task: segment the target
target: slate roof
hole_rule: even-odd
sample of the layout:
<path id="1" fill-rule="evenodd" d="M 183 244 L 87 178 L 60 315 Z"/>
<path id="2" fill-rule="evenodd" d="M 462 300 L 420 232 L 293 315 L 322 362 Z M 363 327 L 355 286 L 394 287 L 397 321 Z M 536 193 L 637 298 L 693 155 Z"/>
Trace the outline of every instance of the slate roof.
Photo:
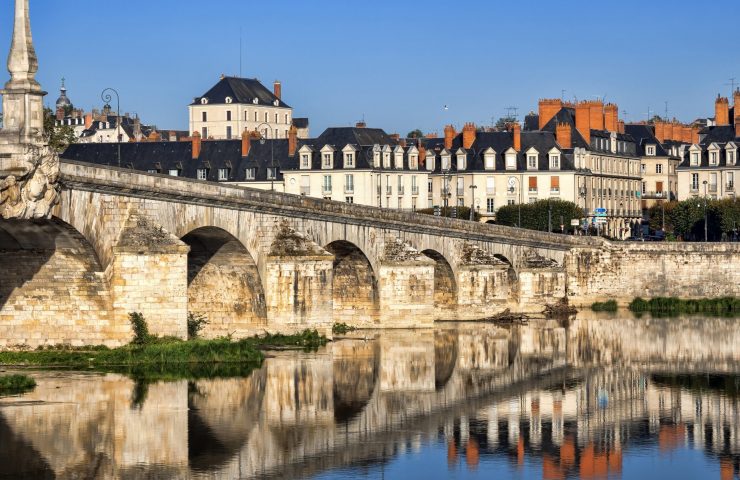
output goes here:
<path id="1" fill-rule="evenodd" d="M 307 118 L 300 117 L 298 118 L 293 118 L 292 121 L 292 125 L 296 127 L 298 129 L 304 129 L 309 127 L 309 119 Z"/>
<path id="2" fill-rule="evenodd" d="M 200 105 L 202 98 L 207 98 L 209 104 L 226 104 L 226 97 L 231 97 L 233 103 L 248 104 L 253 104 L 254 97 L 258 99 L 258 105 L 267 106 L 275 106 L 273 102 L 278 101 L 278 107 L 287 108 L 291 108 L 286 103 L 276 97 L 273 92 L 264 86 L 259 80 L 255 79 L 225 76 L 222 79 L 202 96 L 195 99 L 192 105 Z"/>
<path id="3" fill-rule="evenodd" d="M 627 124 L 625 127 L 625 133 L 630 135 L 635 141 L 637 147 L 637 151 L 640 156 L 646 156 L 646 145 L 653 145 L 656 147 L 655 156 L 662 157 L 670 156 L 669 152 L 665 150 L 663 146 L 654 135 L 654 126 L 642 124 Z"/>

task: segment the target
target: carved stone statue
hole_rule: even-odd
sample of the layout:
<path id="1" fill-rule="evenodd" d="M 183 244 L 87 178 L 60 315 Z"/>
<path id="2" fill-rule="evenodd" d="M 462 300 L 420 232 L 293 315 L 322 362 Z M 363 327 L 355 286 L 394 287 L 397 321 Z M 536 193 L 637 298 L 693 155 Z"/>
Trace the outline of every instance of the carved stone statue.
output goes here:
<path id="1" fill-rule="evenodd" d="M 39 67 L 31 35 L 29 9 L 29 0 L 15 0 L 14 32 L 7 66 L 11 77 L 1 92 L 3 96 L 3 128 L 0 132 L 0 216 L 6 219 L 12 218 L 29 219 L 50 217 L 52 208 L 59 202 L 59 155 L 45 143 L 43 132 L 43 98 L 45 93 L 34 77 Z"/>

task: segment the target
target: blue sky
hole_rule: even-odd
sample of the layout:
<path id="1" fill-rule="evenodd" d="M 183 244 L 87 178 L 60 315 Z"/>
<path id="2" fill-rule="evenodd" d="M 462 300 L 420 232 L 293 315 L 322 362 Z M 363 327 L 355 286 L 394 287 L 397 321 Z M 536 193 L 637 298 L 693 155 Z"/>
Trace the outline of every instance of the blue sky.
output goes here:
<path id="1" fill-rule="evenodd" d="M 736 0 L 701 2 L 632 0 L 595 2 L 591 1 L 404 1 L 290 0 L 257 2 L 252 0 L 131 0 L 123 3 L 94 0 L 31 0 L 32 28 L 41 65 L 38 77 L 49 94 L 47 103 L 55 102 L 61 76 L 66 77 L 70 97 L 78 108 L 100 107 L 100 90 L 114 86 L 121 94 L 121 111 L 138 112 L 144 121 L 166 128 L 187 128 L 187 105 L 217 81 L 220 74 L 239 74 L 239 35 L 243 35 L 242 73 L 270 85 L 276 78 L 283 82 L 283 99 L 294 107 L 296 116 L 310 116 L 313 135 L 330 126 L 350 125 L 364 117 L 369 125 L 404 134 L 413 128 L 441 132 L 444 123 L 486 123 L 505 114 L 508 106 L 518 107 L 520 117 L 536 107 L 538 97 L 558 97 L 590 99 L 600 96 L 618 104 L 628 121 L 646 118 L 648 107 L 662 115 L 668 100 L 670 115 L 687 122 L 699 116 L 713 116 L 713 99 L 719 92 L 730 95 L 729 78 L 740 75 L 735 33 Z M 10 42 L 12 22 L 11 1 L 6 1 L 0 13 L 0 50 L 5 54 Z"/>

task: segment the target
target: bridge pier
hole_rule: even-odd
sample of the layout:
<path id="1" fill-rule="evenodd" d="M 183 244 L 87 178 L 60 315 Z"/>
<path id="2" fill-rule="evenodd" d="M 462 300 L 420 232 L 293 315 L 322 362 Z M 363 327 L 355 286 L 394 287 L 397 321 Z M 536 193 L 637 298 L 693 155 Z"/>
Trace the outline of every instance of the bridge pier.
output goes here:
<path id="1" fill-rule="evenodd" d="M 518 305 L 518 311 L 527 312 L 541 311 L 543 306 L 549 304 L 553 304 L 566 297 L 566 272 L 561 268 L 521 268 L 518 273 L 517 293 Z"/>
<path id="2" fill-rule="evenodd" d="M 154 335 L 187 338 L 188 291 L 187 280 L 188 255 L 189 247 L 174 236 L 142 217 L 130 217 L 117 244 L 113 248 L 112 260 L 106 271 L 111 290 L 115 324 L 129 331 L 129 314 L 133 312 L 141 313 L 147 321 L 150 333 Z"/>
<path id="3" fill-rule="evenodd" d="M 433 327 L 435 309 L 434 302 L 434 262 L 424 257 L 411 260 L 401 261 L 386 261 L 379 266 L 379 327 L 384 328 L 429 328 Z"/>

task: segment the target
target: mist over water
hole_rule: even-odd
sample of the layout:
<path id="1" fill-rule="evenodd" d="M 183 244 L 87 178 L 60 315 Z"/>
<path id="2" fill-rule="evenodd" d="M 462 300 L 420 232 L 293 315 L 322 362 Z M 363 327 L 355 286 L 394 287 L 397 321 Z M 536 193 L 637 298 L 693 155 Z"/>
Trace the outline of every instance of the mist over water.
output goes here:
<path id="1" fill-rule="evenodd" d="M 317 352 L 275 352 L 246 377 L 187 379 L 159 383 L 115 374 L 31 371 L 39 386 L 32 393 L 0 399 L 0 478 L 372 478 L 738 478 L 740 457 L 740 320 L 697 317 L 657 319 L 583 313 L 570 322 L 542 321 L 504 328 L 489 324 L 441 323 L 434 330 L 358 331 L 339 338 Z"/>

